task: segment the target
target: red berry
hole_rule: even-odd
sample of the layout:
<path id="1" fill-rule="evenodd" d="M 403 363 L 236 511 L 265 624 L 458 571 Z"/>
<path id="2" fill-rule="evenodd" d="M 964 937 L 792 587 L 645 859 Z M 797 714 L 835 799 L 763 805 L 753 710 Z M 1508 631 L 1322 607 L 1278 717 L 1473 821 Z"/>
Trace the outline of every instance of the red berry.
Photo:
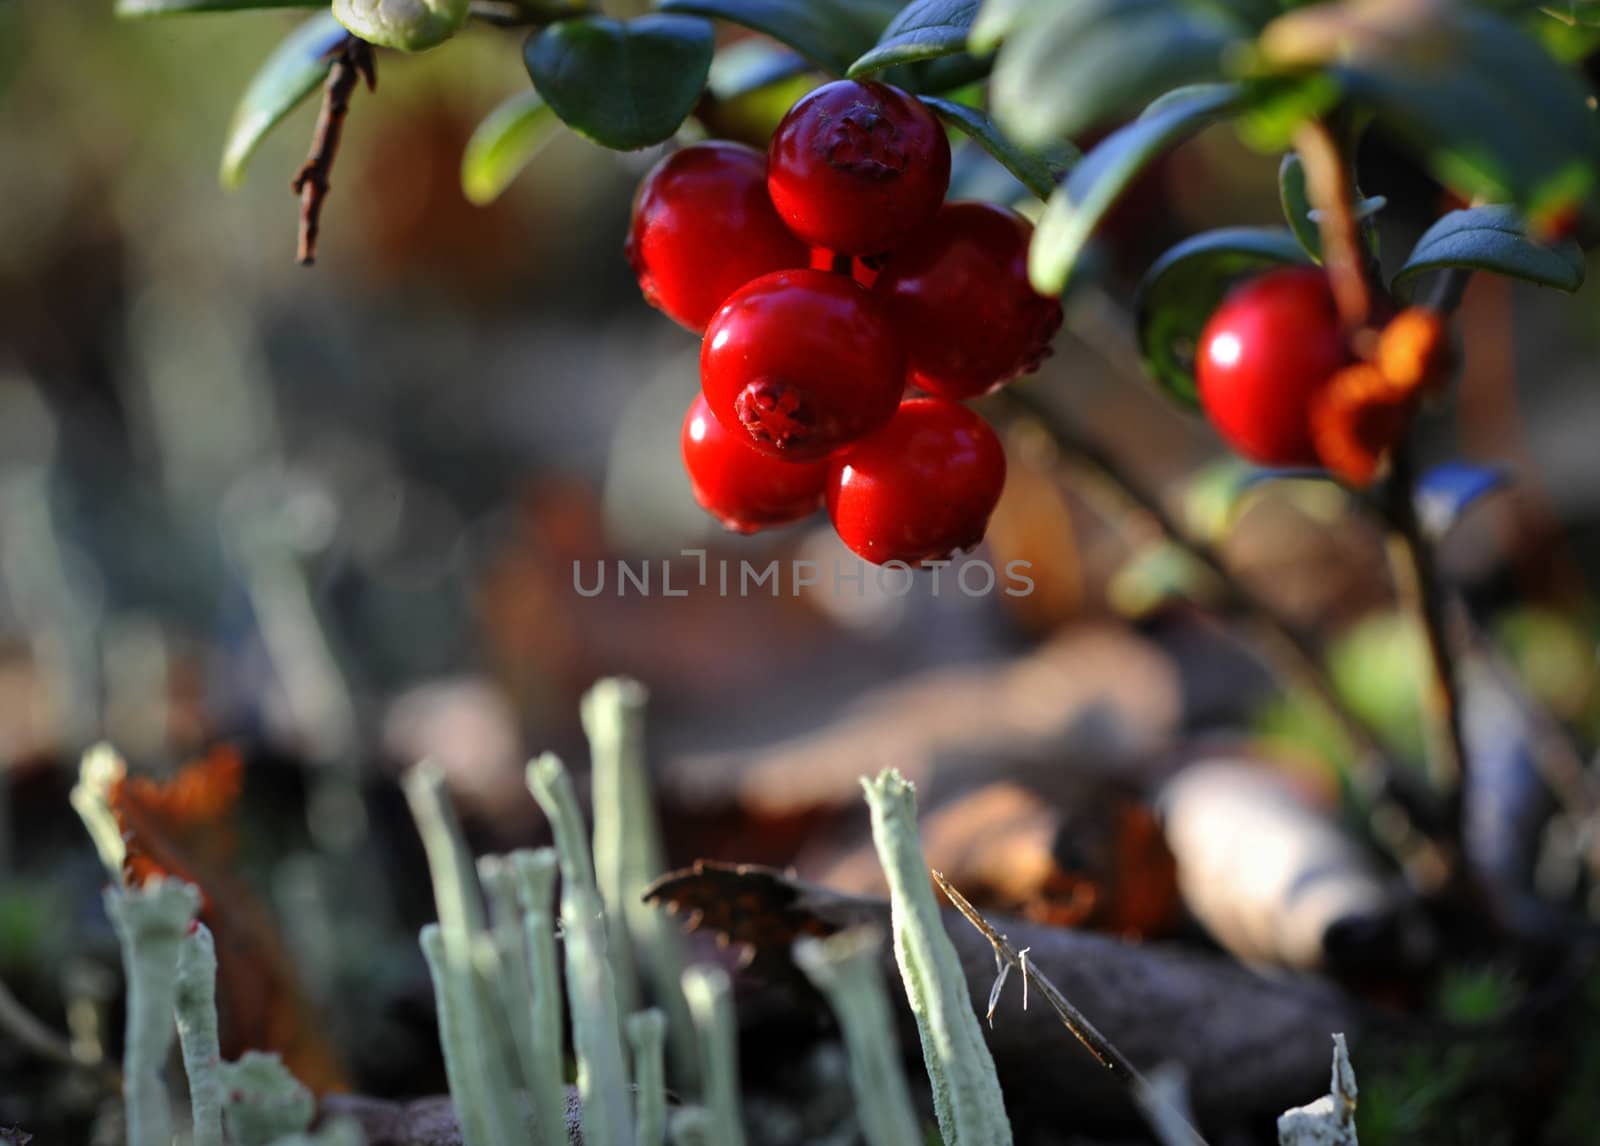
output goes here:
<path id="1" fill-rule="evenodd" d="M 934 216 L 949 186 L 950 147 L 938 119 L 922 102 L 893 86 L 843 79 L 814 90 L 794 105 L 777 128 L 769 148 L 769 191 L 779 214 L 794 232 L 813 245 L 846 254 L 865 255 L 887 251 Z"/>
<path id="2" fill-rule="evenodd" d="M 1004 486 L 1006 465 L 1003 449 L 987 423 L 967 407 L 941 398 L 918 398 L 905 401 L 887 427 L 836 457 L 828 479 L 827 502 L 830 516 L 842 541 L 859 556 L 878 564 L 898 560 L 911 564 L 940 559 L 979 544 Z"/>
<path id="3" fill-rule="evenodd" d="M 1215 429 L 1238 452 L 1256 463 L 1277 466 L 1315 466 L 1319 463 L 1310 432 L 1309 414 L 1312 399 L 1351 358 L 1326 274 L 1310 267 L 1271 271 L 1232 291 L 1212 316 L 1202 333 L 1196 368 L 1200 400 Z"/>
<path id="4" fill-rule="evenodd" d="M 886 296 L 891 315 L 907 349 L 909 382 L 929 394 L 954 399 L 974 398 L 1037 368 L 1063 318 L 1060 303 L 1035 293 L 1027 278 L 1027 252 L 1033 226 L 1012 210 L 984 203 L 962 202 L 945 205 L 932 222 L 892 256 L 874 288 Z"/>
<path id="5" fill-rule="evenodd" d="M 808 265 L 809 249 L 783 226 L 767 194 L 767 160 L 759 151 L 737 143 L 711 142 L 687 147 L 662 159 L 643 180 L 636 195 L 626 252 L 647 301 L 690 330 L 700 332 L 724 300 L 748 282 L 774 270 Z"/>
<path id="6" fill-rule="evenodd" d="M 697 395 L 684 418 L 681 436 L 682 455 L 696 502 L 729 530 L 746 533 L 799 520 L 813 513 L 820 505 L 828 470 L 828 462 L 789 462 L 755 450 L 742 433 L 730 432 L 713 416 L 703 396 Z"/>
<path id="7" fill-rule="evenodd" d="M 809 269 L 780 271 L 753 281 L 729 299 L 710 322 L 701 349 L 701 382 L 709 407 L 726 428 L 743 429 L 760 450 L 793 461 L 814 460 L 885 425 L 893 415 L 904 386 L 904 353 L 878 300 L 848 277 Z"/>

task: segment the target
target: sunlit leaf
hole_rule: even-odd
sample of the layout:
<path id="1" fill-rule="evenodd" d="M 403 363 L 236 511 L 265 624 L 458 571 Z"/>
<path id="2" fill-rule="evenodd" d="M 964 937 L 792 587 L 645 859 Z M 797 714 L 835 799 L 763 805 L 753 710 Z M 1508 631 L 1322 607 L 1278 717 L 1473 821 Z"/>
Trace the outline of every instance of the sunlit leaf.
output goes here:
<path id="1" fill-rule="evenodd" d="M 247 164 L 267 134 L 322 84 L 332 66 L 331 54 L 350 34 L 327 12 L 307 20 L 276 48 L 251 80 L 236 109 L 226 139 L 220 174 L 223 185 L 232 189 L 242 182 Z"/>
<path id="2" fill-rule="evenodd" d="M 848 74 L 855 76 L 866 74 L 889 66 L 957 54 L 965 51 L 969 34 L 980 0 L 912 0 L 889 24 L 875 46 L 852 64 Z"/>
<path id="3" fill-rule="evenodd" d="M 472 203 L 484 205 L 495 200 L 552 136 L 558 120 L 537 91 L 529 90 L 513 95 L 491 112 L 475 130 L 464 150 L 461 177 L 463 192 Z"/>
<path id="4" fill-rule="evenodd" d="M 1036 291 L 1053 296 L 1061 294 L 1087 241 L 1102 218 L 1142 170 L 1161 153 L 1235 111 L 1243 95 L 1236 85 L 1218 84 L 1179 89 L 1152 104 L 1139 119 L 1113 133 L 1085 155 L 1051 199 L 1037 229 L 1030 249 L 1029 274 Z"/>
<path id="5" fill-rule="evenodd" d="M 1048 199 L 1061 179 L 1080 157 L 1077 149 L 1066 143 L 1060 143 L 1038 150 L 1023 149 L 1003 135 L 988 117 L 978 110 L 952 101 L 924 95 L 923 100 L 946 122 L 974 139 L 1041 200 Z"/>

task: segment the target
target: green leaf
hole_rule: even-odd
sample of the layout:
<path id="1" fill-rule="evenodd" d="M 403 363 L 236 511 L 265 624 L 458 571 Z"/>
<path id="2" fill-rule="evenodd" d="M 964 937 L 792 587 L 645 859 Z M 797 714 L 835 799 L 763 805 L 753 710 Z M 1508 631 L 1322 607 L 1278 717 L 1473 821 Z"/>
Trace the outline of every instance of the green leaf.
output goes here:
<path id="1" fill-rule="evenodd" d="M 352 33 L 372 44 L 409 52 L 430 49 L 452 37 L 466 23 L 469 7 L 468 0 L 333 0 L 332 9 L 334 16 Z"/>
<path id="2" fill-rule="evenodd" d="M 537 89 L 557 115 L 573 129 L 601 145 L 618 150 L 632 150 L 660 143 L 673 135 L 693 109 L 704 88 L 714 49 L 713 29 L 706 21 L 683 16 L 652 14 L 625 23 L 597 15 L 553 24 L 529 39 L 524 50 L 525 63 Z"/>
<path id="3" fill-rule="evenodd" d="M 974 139 L 1039 199 L 1048 200 L 1060 181 L 1081 156 L 1075 147 L 1064 142 L 1039 150 L 1024 149 L 1005 137 L 987 116 L 979 110 L 942 98 L 922 95 L 922 100 L 947 123 Z"/>
<path id="4" fill-rule="evenodd" d="M 661 0 L 659 10 L 721 19 L 760 32 L 798 52 L 823 69 L 836 75 L 844 75 L 851 63 L 872 47 L 901 6 L 900 0 Z"/>
<path id="5" fill-rule="evenodd" d="M 283 40 L 253 77 L 237 105 L 227 135 L 220 175 L 223 186 L 232 189 L 242 184 L 246 166 L 265 136 L 323 83 L 332 65 L 331 52 L 350 35 L 328 12 L 310 18 Z"/>
<path id="6" fill-rule="evenodd" d="M 116 0 L 114 15 L 123 18 L 138 18 L 179 14 L 203 13 L 258 9 L 294 9 L 325 8 L 328 0 Z"/>
<path id="7" fill-rule="evenodd" d="M 1135 177 L 1160 153 L 1234 112 L 1243 98 L 1241 89 L 1231 83 L 1180 88 L 1150 105 L 1140 118 L 1111 134 L 1083 157 L 1060 188 L 1053 193 L 1030 244 L 1029 277 L 1038 292 L 1055 297 L 1063 291 L 1077 260 L 1097 224 Z"/>
<path id="8" fill-rule="evenodd" d="M 1404 264 L 1395 274 L 1392 286 L 1398 290 L 1420 273 L 1451 268 L 1487 271 L 1571 292 L 1578 290 L 1584 281 L 1585 263 L 1581 249 L 1569 239 L 1546 245 L 1529 237 L 1522 217 L 1511 206 L 1493 205 L 1453 211 L 1440 218 L 1422 236 Z"/>
<path id="9" fill-rule="evenodd" d="M 1224 49 L 1237 38 L 1238 30 L 1212 11 L 1193 10 L 1178 0 L 1060 0 L 1027 8 L 995 59 L 991 100 L 992 115 L 1021 143 L 1032 145 L 1074 135 L 1127 114 L 1175 86 L 1220 78 Z"/>
<path id="10" fill-rule="evenodd" d="M 1303 264 L 1309 261 L 1304 249 L 1289 230 L 1241 227 L 1220 229 L 1191 237 L 1166 252 L 1148 271 L 1137 290 L 1134 307 L 1136 336 L 1146 371 L 1171 399 L 1189 409 L 1200 409 L 1194 373 L 1194 355 L 1204 326 L 1229 289 L 1242 278 L 1273 266 Z"/>
<path id="11" fill-rule="evenodd" d="M 851 64 L 848 75 L 858 76 L 894 65 L 965 53 L 969 33 L 979 5 L 979 0 L 912 0 L 889 24 L 875 46 Z"/>
<path id="12" fill-rule="evenodd" d="M 1311 209 L 1303 164 L 1298 154 L 1291 152 L 1283 156 L 1279 171 L 1280 202 L 1289 228 L 1307 254 L 1321 263 L 1320 228 L 1310 218 Z"/>
<path id="13" fill-rule="evenodd" d="M 1298 154 L 1291 152 L 1283 157 L 1279 172 L 1280 202 L 1288 225 L 1307 253 L 1318 263 L 1322 262 L 1320 226 L 1313 217 L 1308 195 L 1303 164 Z M 1388 204 L 1384 196 L 1362 197 L 1356 188 L 1356 198 L 1351 210 L 1360 223 L 1362 235 L 1373 257 L 1377 257 L 1379 236 L 1376 223 L 1376 213 Z"/>
<path id="14" fill-rule="evenodd" d="M 1464 5 L 1325 5 L 1287 13 L 1265 29 L 1260 42 L 1261 60 L 1289 73 L 1324 66 L 1353 102 L 1376 111 L 1384 123 L 1409 143 L 1439 179 L 1459 194 L 1511 201 L 1531 212 L 1558 211 L 1575 205 L 1595 187 L 1600 136 L 1584 85 L 1572 71 L 1559 65 L 1524 31 L 1495 13 Z"/>
<path id="15" fill-rule="evenodd" d="M 464 150 L 461 173 L 462 188 L 467 200 L 481 206 L 493 202 L 552 136 L 558 119 L 537 91 L 529 90 L 515 94 L 495 108 L 476 128 Z"/>

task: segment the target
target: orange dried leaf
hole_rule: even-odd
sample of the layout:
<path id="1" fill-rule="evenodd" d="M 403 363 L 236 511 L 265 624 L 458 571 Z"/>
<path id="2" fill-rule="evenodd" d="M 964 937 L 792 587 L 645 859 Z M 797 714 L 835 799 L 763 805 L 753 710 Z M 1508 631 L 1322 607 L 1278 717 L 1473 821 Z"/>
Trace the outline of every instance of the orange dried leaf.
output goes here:
<path id="1" fill-rule="evenodd" d="M 1426 307 L 1412 307 L 1401 312 L 1381 331 L 1376 348 L 1375 365 L 1391 386 L 1406 393 L 1434 393 L 1442 387 L 1451 367 L 1452 355 L 1447 325 L 1443 316 Z"/>
<path id="2" fill-rule="evenodd" d="M 1347 484 L 1364 488 L 1374 481 L 1389 451 L 1403 438 L 1415 406 L 1414 392 L 1393 385 L 1374 364 L 1358 363 L 1339 371 L 1312 402 L 1310 420 L 1314 447 L 1324 466 Z"/>

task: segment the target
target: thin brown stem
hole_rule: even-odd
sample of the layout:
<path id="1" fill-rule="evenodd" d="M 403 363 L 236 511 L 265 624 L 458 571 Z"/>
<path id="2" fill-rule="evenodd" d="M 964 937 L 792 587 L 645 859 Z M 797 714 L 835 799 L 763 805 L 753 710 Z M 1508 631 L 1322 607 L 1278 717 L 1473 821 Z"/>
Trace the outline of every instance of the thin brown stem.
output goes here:
<path id="1" fill-rule="evenodd" d="M 1152 1100 L 1152 1088 L 1141 1073 L 1103 1033 L 1067 999 L 1060 989 L 1020 952 L 952 885 L 941 871 L 929 869 L 934 882 L 960 914 L 989 941 L 1000 964 L 1018 970 L 1031 988 L 1044 998 L 1066 1027 L 1101 1065 L 1120 1083 L 1141 1106 Z M 1164 1123 L 1180 1125 L 1191 1135 L 1193 1142 L 1204 1144 L 1201 1136 L 1176 1112 L 1167 1110 L 1171 1117 Z"/>
<path id="2" fill-rule="evenodd" d="M 1041 427 L 1064 456 L 1087 468 L 1105 487 L 1119 495 L 1131 509 L 1152 521 L 1164 537 L 1207 570 L 1223 590 L 1222 610 L 1245 618 L 1252 628 L 1256 645 L 1278 677 L 1310 695 L 1347 738 L 1358 756 L 1354 776 L 1361 797 L 1374 808 L 1373 828 L 1380 842 L 1406 868 L 1416 886 L 1426 889 L 1440 886 L 1453 862 L 1447 851 L 1436 846 L 1401 797 L 1411 796 L 1369 729 L 1347 708 L 1323 665 L 1321 650 L 1313 639 L 1247 583 L 1237 577 L 1219 550 L 1210 542 L 1193 534 L 1154 491 L 1147 489 L 1126 466 L 1058 407 L 1015 385 L 1002 394 Z"/>
<path id="3" fill-rule="evenodd" d="M 1448 630 L 1445 596 L 1437 574 L 1432 547 L 1424 533 L 1416 509 L 1416 472 L 1410 442 L 1402 442 L 1394 450 L 1389 478 L 1384 488 L 1383 511 L 1390 530 L 1389 556 L 1396 592 L 1401 604 L 1415 616 L 1424 634 L 1430 671 L 1424 698 L 1428 721 L 1428 755 L 1431 775 L 1449 810 L 1448 821 L 1459 835 L 1460 798 L 1468 762 L 1463 738 L 1459 687 Z"/>
<path id="4" fill-rule="evenodd" d="M 376 89 L 375 59 L 371 45 L 352 35 L 335 48 L 309 155 L 291 181 L 291 189 L 301 197 L 301 208 L 297 262 L 304 266 L 314 265 L 322 210 L 331 187 L 331 172 L 336 159 L 352 93 L 358 81 L 364 78 L 369 91 Z"/>
<path id="5" fill-rule="evenodd" d="M 1302 125 L 1295 135 L 1295 145 L 1305 170 L 1308 199 L 1318 212 L 1324 262 L 1345 329 L 1353 334 L 1366 326 L 1372 310 L 1372 291 L 1360 231 L 1353 209 L 1354 183 L 1342 149 L 1327 123 L 1312 118 Z"/>

